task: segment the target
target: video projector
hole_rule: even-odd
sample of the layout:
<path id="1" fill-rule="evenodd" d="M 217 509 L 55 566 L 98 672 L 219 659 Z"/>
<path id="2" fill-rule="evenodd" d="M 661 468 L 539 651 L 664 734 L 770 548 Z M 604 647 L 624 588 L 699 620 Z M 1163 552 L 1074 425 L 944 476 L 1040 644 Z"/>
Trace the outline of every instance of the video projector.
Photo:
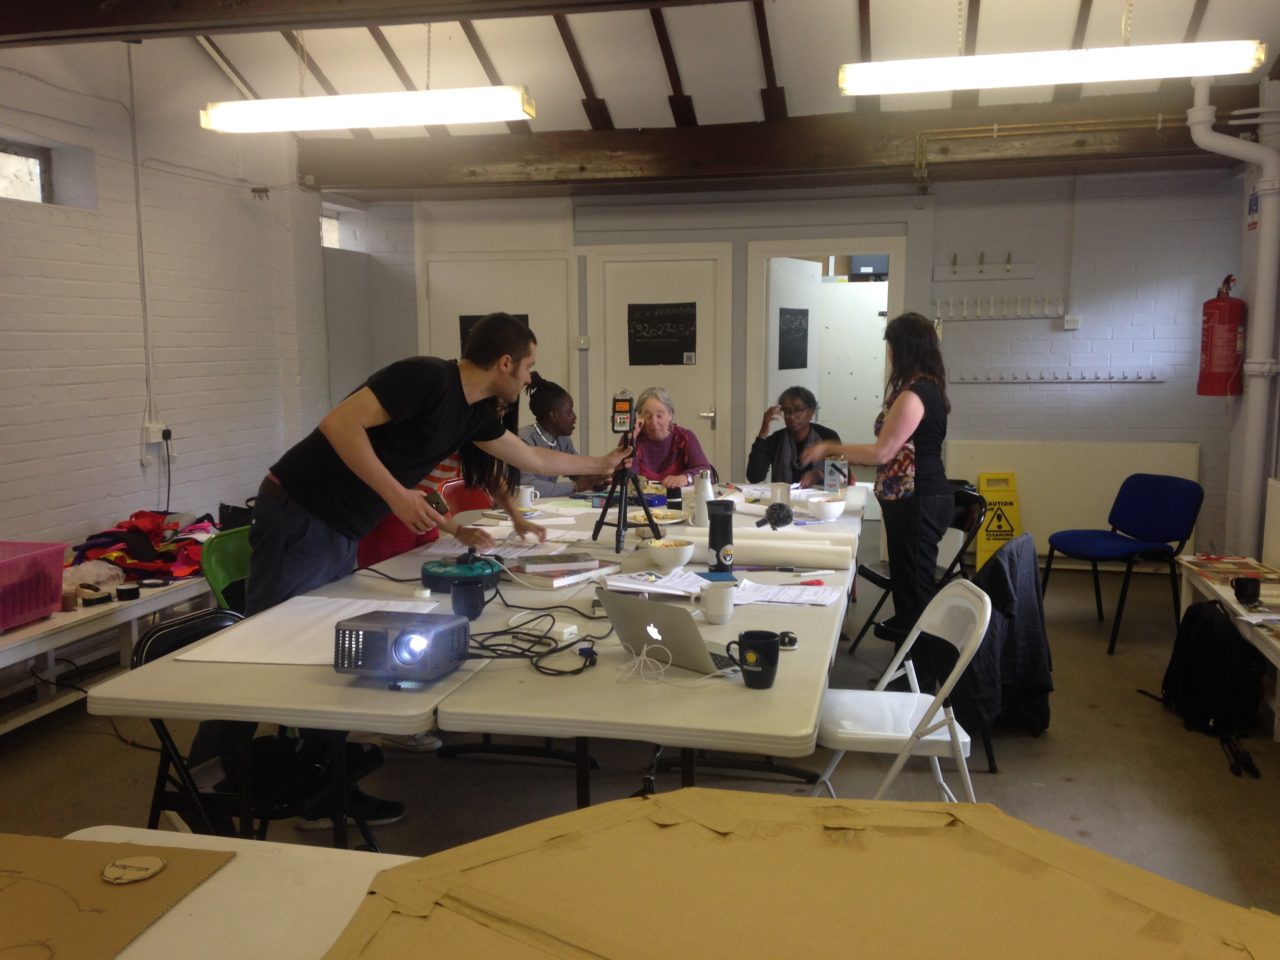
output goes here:
<path id="1" fill-rule="evenodd" d="M 451 674 L 467 657 L 470 636 L 469 623 L 466 617 L 453 614 L 418 613 L 376 610 L 335 623 L 334 669 L 340 673 L 379 678 L 394 682 L 426 682 Z"/>

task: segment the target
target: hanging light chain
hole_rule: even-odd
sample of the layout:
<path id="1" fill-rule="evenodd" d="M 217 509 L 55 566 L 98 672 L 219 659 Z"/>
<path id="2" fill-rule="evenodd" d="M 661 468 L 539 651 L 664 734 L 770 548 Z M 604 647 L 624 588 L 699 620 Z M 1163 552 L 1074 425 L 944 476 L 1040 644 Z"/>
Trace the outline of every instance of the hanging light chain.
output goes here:
<path id="1" fill-rule="evenodd" d="M 957 56 L 965 56 L 965 27 L 967 0 L 957 0 Z"/>
<path id="2" fill-rule="evenodd" d="M 1122 44 L 1125 46 L 1130 46 L 1133 11 L 1133 0 L 1126 0 L 1121 23 Z"/>
<path id="3" fill-rule="evenodd" d="M 432 37 L 432 22 L 426 24 L 427 33 L 426 60 L 425 90 L 431 90 L 431 59 Z"/>

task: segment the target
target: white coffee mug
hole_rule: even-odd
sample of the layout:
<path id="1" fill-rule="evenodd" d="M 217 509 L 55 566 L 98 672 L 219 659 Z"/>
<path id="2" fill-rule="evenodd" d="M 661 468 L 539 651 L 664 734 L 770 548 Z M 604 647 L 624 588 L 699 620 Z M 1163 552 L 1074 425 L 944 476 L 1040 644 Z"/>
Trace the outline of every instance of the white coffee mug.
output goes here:
<path id="1" fill-rule="evenodd" d="M 771 499 L 773 503 L 790 504 L 791 500 L 791 495 L 790 484 L 783 482 L 776 482 L 771 484 Z"/>
<path id="2" fill-rule="evenodd" d="M 732 614 L 734 603 L 734 591 L 736 584 L 728 582 L 711 582 L 702 587 L 700 593 L 694 595 L 692 599 L 695 605 L 701 608 L 705 621 L 711 624 L 722 624 L 727 622 Z"/>
<path id="3" fill-rule="evenodd" d="M 525 508 L 531 508 L 539 498 L 539 492 L 533 486 L 527 485 L 518 485 L 516 492 L 516 502 L 518 507 Z"/>

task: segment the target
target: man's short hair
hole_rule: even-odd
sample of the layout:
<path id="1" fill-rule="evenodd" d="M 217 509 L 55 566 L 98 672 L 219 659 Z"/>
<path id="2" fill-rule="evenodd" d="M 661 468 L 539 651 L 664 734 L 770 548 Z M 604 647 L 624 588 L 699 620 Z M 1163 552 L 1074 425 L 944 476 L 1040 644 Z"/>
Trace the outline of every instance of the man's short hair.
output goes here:
<path id="1" fill-rule="evenodd" d="M 472 329 L 463 348 L 462 358 L 484 369 L 490 368 L 505 355 L 509 355 L 518 362 L 530 354 L 532 345 L 537 342 L 532 330 L 524 323 L 504 312 L 495 312 L 484 316 Z"/>

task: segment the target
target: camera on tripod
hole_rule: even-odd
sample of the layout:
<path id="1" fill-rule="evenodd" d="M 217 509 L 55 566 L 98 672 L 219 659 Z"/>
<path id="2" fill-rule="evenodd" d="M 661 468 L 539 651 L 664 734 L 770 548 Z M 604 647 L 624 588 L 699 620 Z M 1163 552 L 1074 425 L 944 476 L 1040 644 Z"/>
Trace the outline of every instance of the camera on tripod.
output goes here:
<path id="1" fill-rule="evenodd" d="M 636 423 L 635 399 L 629 390 L 624 389 L 614 394 L 612 401 L 612 432 L 621 436 L 620 445 L 625 448 L 631 445 Z"/>

